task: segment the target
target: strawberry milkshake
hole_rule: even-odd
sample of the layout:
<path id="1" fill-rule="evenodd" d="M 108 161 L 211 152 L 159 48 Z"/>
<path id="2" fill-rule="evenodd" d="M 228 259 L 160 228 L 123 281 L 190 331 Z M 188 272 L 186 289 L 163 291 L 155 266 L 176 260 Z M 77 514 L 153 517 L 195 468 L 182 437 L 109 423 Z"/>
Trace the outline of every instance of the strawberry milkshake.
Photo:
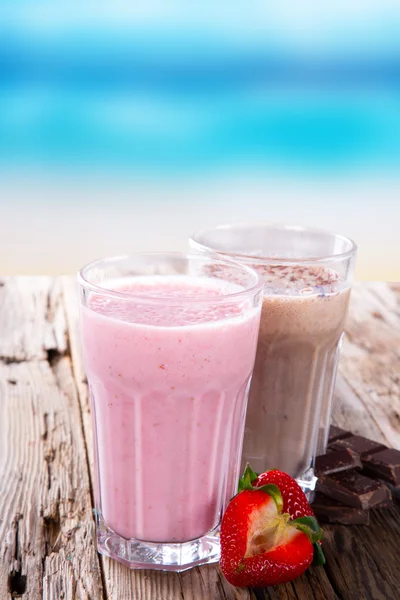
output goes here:
<path id="1" fill-rule="evenodd" d="M 236 265 L 219 269 L 219 277 L 210 276 L 209 262 L 197 256 L 204 264 L 201 275 L 192 275 L 193 269 L 173 274 L 142 274 L 146 270 L 138 268 L 139 257 L 130 257 L 130 269 L 120 269 L 119 277 L 110 277 L 98 287 L 90 285 L 90 272 L 81 271 L 82 297 L 81 324 L 84 361 L 91 395 L 96 443 L 97 509 L 108 532 L 121 539 L 160 545 L 183 544 L 206 535 L 218 526 L 222 512 L 236 490 L 238 477 L 248 391 L 254 363 L 259 324 L 262 283 L 254 272 Z M 130 556 L 125 546 L 123 560 L 133 567 L 148 563 L 138 551 Z M 185 266 L 185 258 L 174 256 L 173 262 Z M 234 270 L 233 276 L 224 279 L 221 274 Z M 116 553 L 106 549 L 105 553 L 121 559 Z"/>

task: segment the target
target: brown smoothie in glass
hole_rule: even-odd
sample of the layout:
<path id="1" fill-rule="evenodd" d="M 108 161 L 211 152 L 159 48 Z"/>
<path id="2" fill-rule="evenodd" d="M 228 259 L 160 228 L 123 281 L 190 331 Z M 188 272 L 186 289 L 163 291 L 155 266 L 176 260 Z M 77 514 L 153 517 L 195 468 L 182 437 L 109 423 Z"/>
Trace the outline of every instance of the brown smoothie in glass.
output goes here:
<path id="1" fill-rule="evenodd" d="M 242 460 L 242 469 L 248 461 L 256 472 L 262 472 L 267 469 L 278 468 L 295 477 L 301 477 L 312 465 L 318 438 L 324 436 L 325 432 L 320 430 L 320 416 L 330 409 L 330 402 L 335 379 L 338 356 L 351 290 L 343 282 L 336 271 L 319 266 L 255 265 L 256 269 L 263 275 L 265 282 L 264 296 L 256 359 L 249 397 Z M 329 424 L 329 413 L 322 421 Z"/>

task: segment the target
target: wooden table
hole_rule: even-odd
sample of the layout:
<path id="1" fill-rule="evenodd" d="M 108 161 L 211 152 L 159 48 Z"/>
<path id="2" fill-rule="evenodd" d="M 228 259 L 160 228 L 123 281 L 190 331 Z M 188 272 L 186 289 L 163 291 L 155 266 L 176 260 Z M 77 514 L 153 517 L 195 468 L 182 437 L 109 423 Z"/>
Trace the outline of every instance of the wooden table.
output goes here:
<path id="1" fill-rule="evenodd" d="M 98 555 L 95 548 L 91 472 L 92 456 L 92 433 L 86 383 L 79 351 L 78 310 L 75 283 L 71 278 L 20 278 L 2 279 L 0 287 L 0 600 L 21 596 L 25 600 L 135 600 L 228 600 L 293 599 L 398 600 L 400 596 L 400 506 L 374 511 L 371 526 L 331 526 L 325 528 L 326 566 L 312 569 L 293 583 L 257 591 L 235 589 L 227 583 L 216 566 L 200 567 L 181 574 L 131 571 L 117 563 Z M 355 285 L 336 389 L 334 423 L 400 449 L 400 284 L 371 283 Z"/>

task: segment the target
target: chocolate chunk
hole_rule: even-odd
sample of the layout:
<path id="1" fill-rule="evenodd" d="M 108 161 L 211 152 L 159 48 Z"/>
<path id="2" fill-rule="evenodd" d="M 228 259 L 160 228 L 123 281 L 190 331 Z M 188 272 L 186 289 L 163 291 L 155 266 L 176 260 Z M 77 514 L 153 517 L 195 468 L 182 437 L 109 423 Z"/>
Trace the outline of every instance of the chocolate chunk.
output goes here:
<path id="1" fill-rule="evenodd" d="M 342 448 L 344 449 L 330 451 L 327 454 L 316 457 L 315 464 L 315 473 L 317 476 L 326 475 L 347 470 L 358 467 L 362 467 L 361 461 L 359 455 L 349 448 Z"/>
<path id="2" fill-rule="evenodd" d="M 389 508 L 389 509 L 393 507 L 393 500 L 392 498 L 388 498 L 383 501 L 375 506 L 373 510 L 382 508 L 385 509 Z"/>
<path id="3" fill-rule="evenodd" d="M 330 427 L 328 440 L 328 444 L 330 444 L 335 441 L 339 439 L 343 439 L 352 436 L 352 433 L 351 433 L 340 428 L 334 425 L 331 425 Z"/>
<path id="4" fill-rule="evenodd" d="M 361 456 L 362 457 L 386 449 L 386 446 L 378 442 L 373 441 L 361 436 L 353 435 L 344 439 L 340 439 L 330 444 L 330 448 L 337 450 L 345 448 L 349 448 Z"/>
<path id="5" fill-rule="evenodd" d="M 400 484 L 400 451 L 393 449 L 385 449 L 363 457 L 362 461 L 365 472 L 369 475 L 376 476 L 396 486 Z"/>
<path id="6" fill-rule="evenodd" d="M 370 520 L 369 511 L 359 508 L 349 507 L 318 492 L 312 505 L 312 508 L 316 516 L 321 522 L 332 523 L 337 523 L 346 525 L 355 524 L 363 524 L 368 525 Z"/>
<path id="7" fill-rule="evenodd" d="M 383 484 L 361 474 L 356 469 L 321 477 L 318 481 L 317 486 L 317 490 L 330 497 L 348 506 L 352 506 L 356 508 L 368 509 L 391 497 L 389 488 Z"/>

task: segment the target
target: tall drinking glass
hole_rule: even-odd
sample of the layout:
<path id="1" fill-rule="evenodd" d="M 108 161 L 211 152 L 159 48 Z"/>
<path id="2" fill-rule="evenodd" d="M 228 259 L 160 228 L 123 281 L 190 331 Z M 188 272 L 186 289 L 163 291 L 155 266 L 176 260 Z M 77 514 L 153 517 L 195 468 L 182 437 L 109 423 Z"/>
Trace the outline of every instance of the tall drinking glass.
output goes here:
<path id="1" fill-rule="evenodd" d="M 84 362 L 91 395 L 95 451 L 95 490 L 98 548 L 100 552 L 133 568 L 152 568 L 178 571 L 200 564 L 219 561 L 218 528 L 221 514 L 236 491 L 239 474 L 248 390 L 254 364 L 260 318 L 263 282 L 259 275 L 248 267 L 207 257 L 169 254 L 143 254 L 100 260 L 85 266 L 79 274 L 81 297 L 81 327 Z"/>
<path id="2" fill-rule="evenodd" d="M 311 492 L 315 486 L 313 465 L 316 454 L 323 453 L 326 447 L 330 421 L 334 383 L 350 295 L 357 246 L 346 237 L 308 228 L 251 224 L 218 227 L 213 230 L 196 233 L 189 242 L 192 248 L 206 254 L 232 258 L 256 269 L 264 279 L 263 305 L 256 360 L 249 398 L 243 451 L 242 464 L 249 462 L 255 471 L 261 472 L 269 468 L 278 468 L 295 477 L 306 492 Z"/>

